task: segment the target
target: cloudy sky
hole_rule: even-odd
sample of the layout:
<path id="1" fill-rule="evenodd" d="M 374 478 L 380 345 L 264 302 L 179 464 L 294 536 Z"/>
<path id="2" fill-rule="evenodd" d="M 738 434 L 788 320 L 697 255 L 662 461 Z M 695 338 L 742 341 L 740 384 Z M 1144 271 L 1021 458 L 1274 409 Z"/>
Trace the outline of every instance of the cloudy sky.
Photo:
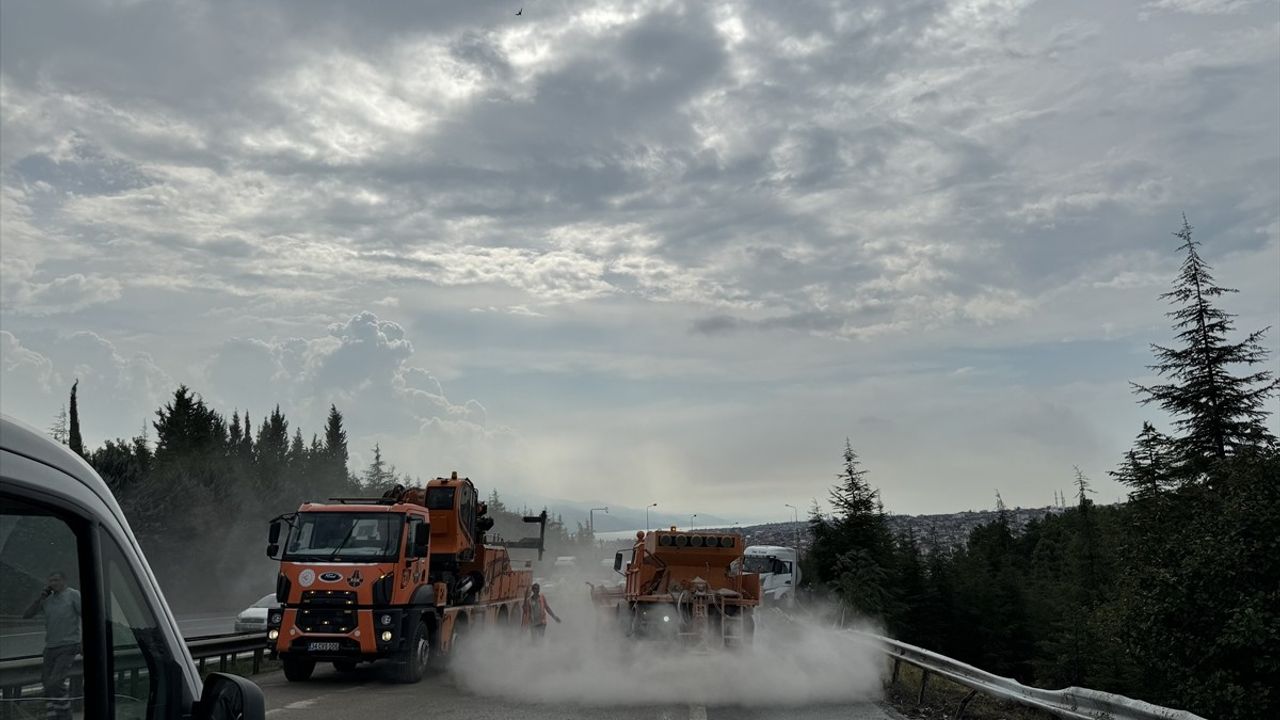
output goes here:
<path id="1" fill-rule="evenodd" d="M 137 434 L 158 403 L 182 381 L 223 410 L 248 409 L 256 422 L 277 402 L 309 438 L 331 401 L 346 413 L 358 463 L 376 441 L 400 468 L 427 477 L 458 469 L 508 492 L 713 513 L 738 520 L 779 519 L 827 492 L 846 435 L 862 454 L 889 510 L 910 513 L 991 507 L 997 489 L 1010 505 L 1046 505 L 1080 465 L 1108 501 L 1122 494 L 1105 476 L 1153 408 L 1137 407 L 1126 382 L 1145 376 L 1149 343 L 1169 338 L 1159 299 L 1179 262 L 1171 234 L 1188 214 L 1245 329 L 1280 323 L 1280 5 L 1275 0 L 742 2 L 594 2 L 518 1 L 136 0 L 5 0 L 0 24 L 0 322 L 3 411 L 46 427 L 78 377 L 87 441 Z"/>

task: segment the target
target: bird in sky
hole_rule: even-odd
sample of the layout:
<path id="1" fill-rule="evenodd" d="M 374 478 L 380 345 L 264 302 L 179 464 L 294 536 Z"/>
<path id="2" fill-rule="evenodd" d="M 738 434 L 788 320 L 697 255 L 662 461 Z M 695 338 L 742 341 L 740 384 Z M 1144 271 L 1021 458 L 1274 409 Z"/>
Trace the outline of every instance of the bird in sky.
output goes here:
<path id="1" fill-rule="evenodd" d="M 521 16 L 523 12 L 523 8 L 522 7 L 514 14 L 517 16 Z"/>

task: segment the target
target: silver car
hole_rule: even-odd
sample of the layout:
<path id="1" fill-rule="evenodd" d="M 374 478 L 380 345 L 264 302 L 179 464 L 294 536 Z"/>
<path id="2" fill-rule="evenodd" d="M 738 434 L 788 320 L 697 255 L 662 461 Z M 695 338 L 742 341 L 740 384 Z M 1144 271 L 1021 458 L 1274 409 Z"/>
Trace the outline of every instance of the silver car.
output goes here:
<path id="1" fill-rule="evenodd" d="M 260 632 L 266 633 L 268 615 L 271 610 L 278 609 L 280 605 L 276 598 L 275 592 L 264 596 L 237 615 L 234 624 L 234 631 L 239 633 Z"/>

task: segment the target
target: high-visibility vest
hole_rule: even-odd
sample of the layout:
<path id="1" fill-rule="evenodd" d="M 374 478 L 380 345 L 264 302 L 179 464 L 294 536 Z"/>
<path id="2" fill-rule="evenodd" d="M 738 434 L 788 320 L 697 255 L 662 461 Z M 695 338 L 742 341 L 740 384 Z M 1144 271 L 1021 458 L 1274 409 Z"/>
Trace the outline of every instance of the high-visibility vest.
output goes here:
<path id="1" fill-rule="evenodd" d="M 536 619 L 532 604 L 528 601 L 525 602 L 525 618 L 526 622 L 534 625 L 543 625 L 547 624 L 548 606 L 545 595 L 540 594 L 537 596 L 538 606 L 538 611 Z"/>

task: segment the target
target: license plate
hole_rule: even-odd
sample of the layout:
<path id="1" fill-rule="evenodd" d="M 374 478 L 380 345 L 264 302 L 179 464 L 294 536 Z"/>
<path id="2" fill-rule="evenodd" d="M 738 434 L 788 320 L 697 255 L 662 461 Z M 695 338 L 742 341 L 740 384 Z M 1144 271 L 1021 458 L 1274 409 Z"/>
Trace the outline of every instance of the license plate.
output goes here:
<path id="1" fill-rule="evenodd" d="M 339 651 L 339 642 L 311 642 L 308 646 L 308 651 L 314 652 Z"/>

